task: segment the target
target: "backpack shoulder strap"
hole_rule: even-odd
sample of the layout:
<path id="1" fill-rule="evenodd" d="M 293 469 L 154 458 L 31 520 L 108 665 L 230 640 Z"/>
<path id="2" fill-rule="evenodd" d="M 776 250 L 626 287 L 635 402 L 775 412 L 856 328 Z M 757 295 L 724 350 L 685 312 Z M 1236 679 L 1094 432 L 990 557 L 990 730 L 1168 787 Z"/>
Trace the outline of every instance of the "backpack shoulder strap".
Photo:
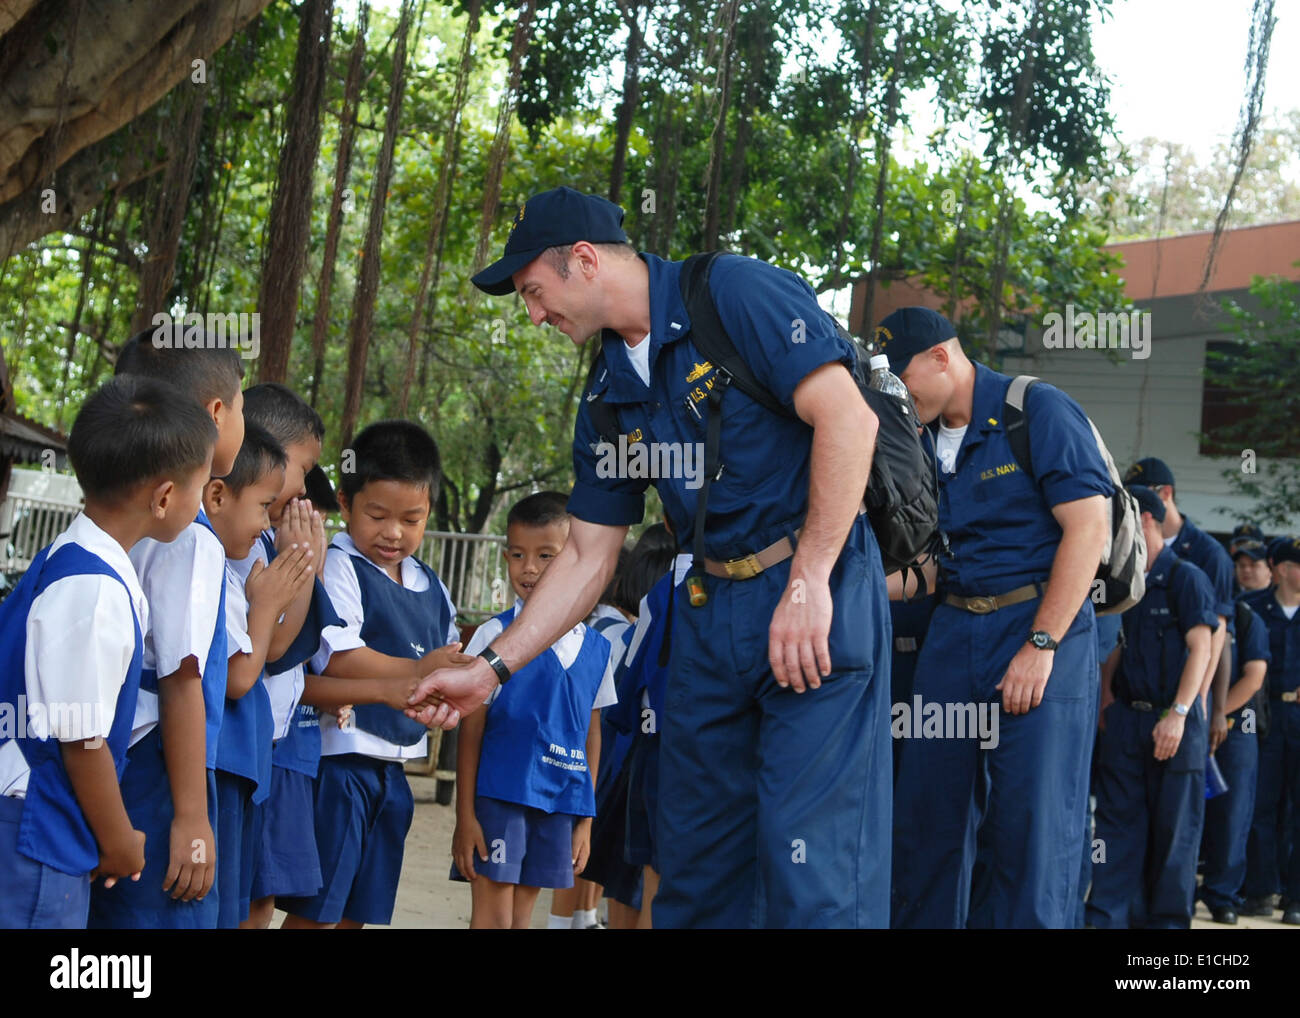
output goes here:
<path id="1" fill-rule="evenodd" d="M 1175 557 L 1167 580 L 1166 595 L 1167 606 L 1181 637 L 1183 628 L 1177 600 L 1174 591 L 1174 580 L 1183 565 L 1183 560 Z"/>
<path id="2" fill-rule="evenodd" d="M 1034 478 L 1028 429 L 1026 407 L 1028 391 L 1038 380 L 1035 376 L 1019 375 L 1013 379 L 1005 397 L 1003 414 L 1004 430 L 1018 465 L 1030 478 Z"/>
<path id="3" fill-rule="evenodd" d="M 714 251 L 691 256 L 683 263 L 680 279 L 681 293 L 691 325 L 690 340 L 697 350 L 712 364 L 730 375 L 733 383 L 749 397 L 770 411 L 788 417 L 793 415 L 762 384 L 740 355 L 722 323 L 709 287 L 709 280 L 712 264 L 724 252 Z"/>
<path id="4" fill-rule="evenodd" d="M 589 417 L 600 441 L 617 445 L 620 427 L 616 411 L 601 394 L 587 402 Z M 590 393 L 597 376 L 597 370 L 603 365 L 603 339 L 587 373 L 583 389 L 583 393 Z"/>

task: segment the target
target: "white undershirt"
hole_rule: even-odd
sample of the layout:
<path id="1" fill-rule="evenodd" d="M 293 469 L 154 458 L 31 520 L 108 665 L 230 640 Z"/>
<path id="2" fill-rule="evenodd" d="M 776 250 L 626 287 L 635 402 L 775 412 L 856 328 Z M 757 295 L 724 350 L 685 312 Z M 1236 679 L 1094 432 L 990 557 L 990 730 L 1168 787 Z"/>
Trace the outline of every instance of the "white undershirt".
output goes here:
<path id="1" fill-rule="evenodd" d="M 638 375 L 646 386 L 650 386 L 649 353 L 649 332 L 643 339 L 634 346 L 624 341 L 629 360 Z"/>
<path id="2" fill-rule="evenodd" d="M 1295 615 L 1300 605 L 1281 605 L 1279 602 L 1279 606 L 1288 620 L 1292 619 Z"/>
<path id="3" fill-rule="evenodd" d="M 936 455 L 938 459 L 941 471 L 946 474 L 955 474 L 955 460 L 967 430 L 968 425 L 956 429 L 947 427 L 941 423 L 936 444 Z"/>

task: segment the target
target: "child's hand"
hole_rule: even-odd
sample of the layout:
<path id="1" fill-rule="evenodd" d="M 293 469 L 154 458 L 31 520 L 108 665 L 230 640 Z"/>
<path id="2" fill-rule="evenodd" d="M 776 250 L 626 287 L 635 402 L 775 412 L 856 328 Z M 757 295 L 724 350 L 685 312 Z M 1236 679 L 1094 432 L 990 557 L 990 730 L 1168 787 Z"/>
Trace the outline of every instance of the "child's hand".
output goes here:
<path id="1" fill-rule="evenodd" d="M 592 818 L 586 817 L 575 820 L 572 838 L 572 854 L 575 877 L 584 870 L 589 858 L 592 823 Z"/>
<path id="2" fill-rule="evenodd" d="M 101 844 L 98 865 L 91 874 L 92 882 L 100 877 L 104 877 L 104 888 L 111 888 L 120 878 L 129 877 L 134 881 L 138 881 L 145 864 L 144 850 L 146 837 L 143 831 L 131 830 L 129 834 L 120 844 Z"/>
<path id="3" fill-rule="evenodd" d="M 312 547 L 311 512 L 309 504 L 302 500 L 296 498 L 289 501 L 283 510 L 279 526 L 277 527 L 275 543 L 277 554 L 282 555 L 296 545 Z"/>
<path id="4" fill-rule="evenodd" d="M 459 872 L 468 880 L 472 881 L 478 878 L 473 864 L 476 857 L 485 862 L 489 859 L 486 844 L 481 826 L 475 817 L 471 817 L 467 822 L 457 822 L 453 836 L 453 859 Z"/>
<path id="5" fill-rule="evenodd" d="M 275 619 L 279 617 L 311 582 L 314 572 L 312 550 L 305 544 L 299 544 L 277 557 L 268 567 L 258 561 L 254 563 L 245 584 L 245 591 L 250 610 L 268 608 L 273 610 Z"/>
<path id="6" fill-rule="evenodd" d="M 410 711 L 409 700 L 420 680 L 415 677 L 380 679 L 384 690 L 384 703 L 395 710 L 404 711 Z"/>
<path id="7" fill-rule="evenodd" d="M 216 856 L 215 837 L 206 816 L 187 822 L 178 817 L 172 821 L 170 832 L 170 861 L 163 883 L 163 892 L 170 892 L 172 898 L 185 901 L 202 900 L 212 887 L 216 873 Z"/>
<path id="8" fill-rule="evenodd" d="M 417 677 L 421 678 L 440 668 L 471 664 L 475 661 L 475 657 L 459 652 L 462 644 L 458 642 L 453 642 L 443 647 L 432 650 L 419 659 L 419 673 Z"/>
<path id="9" fill-rule="evenodd" d="M 312 520 L 311 533 L 312 531 L 311 546 L 318 556 L 317 562 L 323 563 L 328 550 L 329 538 L 325 528 L 325 515 L 313 508 L 311 512 Z M 311 503 L 307 501 L 306 505 L 310 507 Z"/>

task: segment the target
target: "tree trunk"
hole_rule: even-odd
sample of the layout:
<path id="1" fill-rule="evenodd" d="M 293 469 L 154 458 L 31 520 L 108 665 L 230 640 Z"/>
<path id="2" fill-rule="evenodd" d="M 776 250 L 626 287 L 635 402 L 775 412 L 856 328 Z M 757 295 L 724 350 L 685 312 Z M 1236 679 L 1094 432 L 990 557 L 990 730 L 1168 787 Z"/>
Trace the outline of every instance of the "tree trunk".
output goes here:
<path id="1" fill-rule="evenodd" d="M 472 63 L 472 44 L 479 27 L 481 0 L 470 0 L 467 25 L 462 45 L 452 103 L 445 129 L 438 180 L 433 201 L 433 219 L 428 234 L 412 317 L 408 327 L 406 368 L 400 386 L 396 416 L 405 417 L 408 409 L 412 382 L 416 369 L 416 355 L 435 265 L 441 250 L 452 179 L 459 155 L 462 118 L 466 103 L 468 79 Z"/>
<path id="2" fill-rule="evenodd" d="M 157 193 L 153 198 L 156 210 L 147 240 L 149 254 L 143 265 L 135 314 L 129 332 L 135 334 L 148 326 L 157 312 L 166 310 L 167 297 L 170 290 L 196 162 L 206 91 L 187 88 L 174 97 L 180 109 L 173 108 L 171 158 Z"/>
<path id="3" fill-rule="evenodd" d="M 353 301 L 349 333 L 348 359 L 344 401 L 340 424 L 340 442 L 343 447 L 351 441 L 359 416 L 379 279 L 383 223 L 393 162 L 393 157 L 405 89 L 407 42 L 412 14 L 413 0 L 403 0 L 393 55 L 393 74 L 387 100 L 385 126 L 372 188 L 367 228 L 358 280 Z"/>
<path id="4" fill-rule="evenodd" d="M 639 96 L 639 65 L 644 39 L 643 30 L 638 22 L 641 9 L 640 0 L 633 0 L 629 9 L 624 8 L 624 18 L 629 32 L 624 54 L 625 68 L 621 99 L 616 118 L 614 150 L 610 177 L 609 198 L 612 203 L 619 204 L 624 180 L 627 150 Z"/>
<path id="5" fill-rule="evenodd" d="M 718 248 L 721 219 L 720 207 L 723 163 L 725 159 L 727 114 L 730 100 L 735 27 L 740 0 L 730 0 L 724 12 L 724 34 L 720 49 L 718 72 L 718 109 L 712 133 L 710 161 L 706 174 L 707 188 L 704 227 L 704 250 L 714 250 Z"/>
<path id="6" fill-rule="evenodd" d="M 492 232 L 500 200 L 500 192 L 508 146 L 510 127 L 517 98 L 522 61 L 527 49 L 531 25 L 536 9 L 536 0 L 524 0 L 520 5 L 509 57 L 509 70 L 507 84 L 499 104 L 496 130 L 489 156 L 477 244 L 473 264 L 475 273 L 485 265 Z M 476 288 L 472 288 L 474 300 L 479 292 Z"/>
<path id="7" fill-rule="evenodd" d="M 333 0 L 305 0 L 299 12 L 300 26 L 293 82 L 270 214 L 257 309 L 261 316 L 258 380 L 284 382 L 287 374 L 310 232 L 314 171 L 320 143 L 320 108 L 330 50 Z"/>
<path id="8" fill-rule="evenodd" d="M 363 0 L 358 11 L 357 27 L 346 74 L 340 123 L 340 132 L 326 233 L 319 277 L 311 343 L 313 362 L 309 399 L 311 406 L 317 407 L 324 366 L 324 351 L 328 332 L 332 290 L 342 223 L 342 210 L 345 186 L 350 168 L 356 130 L 356 117 L 361 83 L 370 4 Z"/>

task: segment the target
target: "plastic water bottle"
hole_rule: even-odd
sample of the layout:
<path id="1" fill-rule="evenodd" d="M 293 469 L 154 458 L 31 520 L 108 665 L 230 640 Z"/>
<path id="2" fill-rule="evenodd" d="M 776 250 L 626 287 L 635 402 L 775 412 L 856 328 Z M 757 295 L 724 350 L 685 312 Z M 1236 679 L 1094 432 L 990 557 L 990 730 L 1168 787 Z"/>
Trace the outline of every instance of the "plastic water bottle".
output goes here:
<path id="1" fill-rule="evenodd" d="M 888 356 L 883 354 L 876 354 L 870 358 L 869 364 L 871 371 L 869 385 L 871 389 L 882 392 L 900 399 L 905 405 L 910 402 L 910 395 L 904 383 L 890 371 Z"/>

